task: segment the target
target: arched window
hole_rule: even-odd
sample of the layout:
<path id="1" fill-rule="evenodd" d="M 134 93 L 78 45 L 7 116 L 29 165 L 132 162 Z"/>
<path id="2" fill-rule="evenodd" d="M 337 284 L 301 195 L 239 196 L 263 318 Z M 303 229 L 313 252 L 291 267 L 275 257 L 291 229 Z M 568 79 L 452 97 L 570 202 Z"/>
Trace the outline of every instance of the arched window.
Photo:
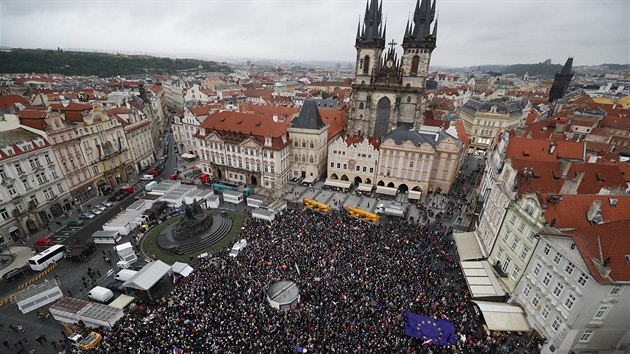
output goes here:
<path id="1" fill-rule="evenodd" d="M 310 141 L 310 148 L 313 149 L 314 148 L 314 144 L 313 141 Z"/>
<path id="2" fill-rule="evenodd" d="M 314 163 L 313 155 L 312 157 L 311 155 L 309 161 L 310 159 L 310 163 Z"/>
<path id="3" fill-rule="evenodd" d="M 304 164 L 306 161 L 305 155 L 302 155 L 301 160 Z"/>
<path id="4" fill-rule="evenodd" d="M 411 96 L 408 96 L 407 99 L 407 103 L 411 103 Z"/>
<path id="5" fill-rule="evenodd" d="M 359 109 L 364 109 L 364 105 L 362 101 L 359 105 Z"/>
<path id="6" fill-rule="evenodd" d="M 294 159 L 295 162 L 298 162 L 299 161 L 298 156 L 299 155 L 295 154 Z"/>
<path id="7" fill-rule="evenodd" d="M 420 57 L 417 55 L 413 57 L 411 67 L 411 74 L 413 75 L 417 75 Z"/>
<path id="8" fill-rule="evenodd" d="M 369 74 L 370 58 L 370 57 L 366 55 L 364 59 L 363 68 L 363 74 L 365 75 Z"/>
<path id="9" fill-rule="evenodd" d="M 306 148 L 306 142 L 304 141 L 302 141 L 302 148 Z"/>

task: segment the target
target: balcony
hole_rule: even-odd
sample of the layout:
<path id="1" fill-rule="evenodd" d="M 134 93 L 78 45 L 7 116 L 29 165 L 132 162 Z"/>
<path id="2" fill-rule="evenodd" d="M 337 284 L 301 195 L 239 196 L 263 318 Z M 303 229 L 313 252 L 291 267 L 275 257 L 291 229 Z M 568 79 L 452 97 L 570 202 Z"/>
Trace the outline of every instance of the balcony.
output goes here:
<path id="1" fill-rule="evenodd" d="M 5 185 L 14 184 L 12 183 L 16 180 L 14 178 L 7 176 L 5 177 L 3 177 L 1 182 L 0 183 L 1 185 Z"/>
<path id="2" fill-rule="evenodd" d="M 14 194 L 12 197 L 11 195 L 12 199 L 13 200 L 17 200 L 22 198 L 22 195 L 19 193 Z"/>

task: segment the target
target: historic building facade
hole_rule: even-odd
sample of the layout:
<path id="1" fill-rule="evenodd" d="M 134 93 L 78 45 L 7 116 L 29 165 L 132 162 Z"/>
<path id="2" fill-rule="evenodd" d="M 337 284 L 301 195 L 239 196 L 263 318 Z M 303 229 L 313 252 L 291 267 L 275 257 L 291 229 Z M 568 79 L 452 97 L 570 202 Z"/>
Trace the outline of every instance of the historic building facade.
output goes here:
<path id="1" fill-rule="evenodd" d="M 420 126 L 424 120 L 423 115 L 427 105 L 427 98 L 425 94 L 425 84 L 432 52 L 436 46 L 437 24 L 435 17 L 436 5 L 428 0 L 417 1 L 412 23 L 407 23 L 402 45 L 403 49 L 403 58 L 398 58 L 395 49 L 397 44 L 392 40 L 389 44 L 389 49 L 385 54 L 386 29 L 382 21 L 382 5 L 376 0 L 371 0 L 366 8 L 363 24 L 358 26 L 355 44 L 357 50 L 355 80 L 352 86 L 353 90 L 348 133 L 382 138 L 401 123 L 408 123 L 414 126 Z"/>
<path id="2" fill-rule="evenodd" d="M 292 150 L 293 160 L 290 174 L 294 177 L 308 178 L 312 181 L 325 173 L 328 150 L 328 132 L 330 125 L 324 123 L 320 115 L 316 102 L 312 100 L 307 100 L 302 107 L 299 116 L 293 119 L 287 131 L 293 143 Z"/>

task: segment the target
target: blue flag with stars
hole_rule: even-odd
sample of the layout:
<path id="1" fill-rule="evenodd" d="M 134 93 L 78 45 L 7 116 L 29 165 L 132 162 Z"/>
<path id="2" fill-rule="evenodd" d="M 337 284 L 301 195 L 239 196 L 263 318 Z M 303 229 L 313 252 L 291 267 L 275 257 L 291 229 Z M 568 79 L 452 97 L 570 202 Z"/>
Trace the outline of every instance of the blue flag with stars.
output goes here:
<path id="1" fill-rule="evenodd" d="M 407 323 L 405 329 L 405 334 L 426 341 L 430 341 L 436 345 L 446 345 L 455 343 L 455 326 L 450 322 L 445 320 L 432 318 L 419 315 L 407 310 L 406 314 L 407 318 Z"/>

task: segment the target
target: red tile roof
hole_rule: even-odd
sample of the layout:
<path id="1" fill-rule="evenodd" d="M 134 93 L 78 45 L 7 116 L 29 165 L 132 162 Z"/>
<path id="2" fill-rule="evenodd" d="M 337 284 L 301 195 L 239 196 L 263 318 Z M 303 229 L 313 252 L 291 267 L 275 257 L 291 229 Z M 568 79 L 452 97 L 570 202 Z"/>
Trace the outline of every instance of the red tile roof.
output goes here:
<path id="1" fill-rule="evenodd" d="M 190 111 L 193 115 L 198 116 L 202 116 L 207 115 L 214 111 L 218 109 L 218 107 L 214 106 L 201 106 L 197 107 L 193 107 L 189 108 Z"/>
<path id="2" fill-rule="evenodd" d="M 585 172 L 581 182 L 578 187 L 577 194 L 598 194 L 602 188 L 616 188 L 627 189 L 626 181 L 618 167 L 614 165 L 593 163 L 581 164 L 574 163 L 571 166 L 567 174 L 567 178 L 572 178 L 580 172 Z"/>
<path id="3" fill-rule="evenodd" d="M 341 132 L 341 131 L 346 129 L 348 122 L 347 113 L 347 109 L 327 109 L 319 108 L 319 112 L 323 122 L 330 125 L 327 138 L 329 141 Z"/>
<path id="4" fill-rule="evenodd" d="M 299 108 L 293 107 L 280 106 L 272 105 L 257 105 L 246 103 L 241 103 L 239 107 L 240 112 L 247 113 L 255 113 L 266 116 L 272 118 L 274 114 L 278 116 L 280 121 L 288 126 L 293 118 L 299 114 Z"/>
<path id="5" fill-rule="evenodd" d="M 48 107 L 52 110 L 57 110 L 64 113 L 66 119 L 70 121 L 79 122 L 83 121 L 83 113 L 92 109 L 93 106 L 74 102 L 70 102 L 66 107 L 62 104 L 52 104 Z"/>
<path id="6" fill-rule="evenodd" d="M 570 231 L 570 233 L 592 276 L 600 283 L 607 284 L 612 281 L 617 282 L 625 282 L 630 281 L 630 267 L 625 257 L 630 253 L 630 219 L 625 219 L 619 220 Z M 607 260 L 608 266 L 610 273 L 607 278 L 599 272 L 594 260 L 601 262 Z"/>
<path id="7" fill-rule="evenodd" d="M 630 217 L 630 196 L 622 195 L 614 196 L 610 196 L 586 194 L 577 194 L 575 195 L 563 195 L 561 200 L 557 203 L 549 203 L 545 212 L 544 217 L 547 222 L 557 228 L 564 229 L 572 229 L 589 227 L 590 223 L 587 219 L 586 215 L 594 200 L 601 200 L 601 214 L 604 222 L 608 222 L 615 221 Z M 613 198 L 617 199 L 617 205 L 613 208 L 609 202 L 609 198 Z"/>
<path id="8" fill-rule="evenodd" d="M 226 111 L 218 112 L 210 116 L 199 126 L 209 131 L 237 133 L 248 136 L 251 135 L 261 137 L 279 137 L 286 134 L 286 128 L 285 124 L 273 121 L 271 117 L 263 115 Z"/>
<path id="9" fill-rule="evenodd" d="M 12 106 L 17 103 L 19 103 L 23 105 L 29 105 L 30 103 L 28 100 L 18 95 L 0 95 L 0 109 L 7 108 Z"/>
<path id="10" fill-rule="evenodd" d="M 605 116 L 600 123 L 600 127 L 612 128 L 623 129 L 630 129 L 630 117 L 628 118 L 623 118 L 612 116 Z"/>
<path id="11" fill-rule="evenodd" d="M 511 162 L 512 167 L 518 171 L 517 176 L 517 186 L 519 195 L 538 191 L 542 193 L 559 193 L 564 182 L 561 172 L 561 166 L 559 161 L 539 161 L 517 160 L 513 159 Z M 529 173 L 524 172 L 527 170 Z"/>
<path id="12" fill-rule="evenodd" d="M 48 112 L 44 111 L 38 110 L 33 110 L 27 109 L 29 110 L 23 110 L 16 113 L 19 118 L 27 119 L 31 119 L 46 118 Z"/>
<path id="13" fill-rule="evenodd" d="M 584 161 L 585 155 L 585 142 L 555 141 L 540 139 L 534 139 L 512 136 L 509 140 L 506 152 L 506 158 L 510 158 L 522 160 L 541 161 L 553 161 L 559 159 L 563 159 Z M 554 142 L 556 146 L 551 154 L 550 148 Z"/>

